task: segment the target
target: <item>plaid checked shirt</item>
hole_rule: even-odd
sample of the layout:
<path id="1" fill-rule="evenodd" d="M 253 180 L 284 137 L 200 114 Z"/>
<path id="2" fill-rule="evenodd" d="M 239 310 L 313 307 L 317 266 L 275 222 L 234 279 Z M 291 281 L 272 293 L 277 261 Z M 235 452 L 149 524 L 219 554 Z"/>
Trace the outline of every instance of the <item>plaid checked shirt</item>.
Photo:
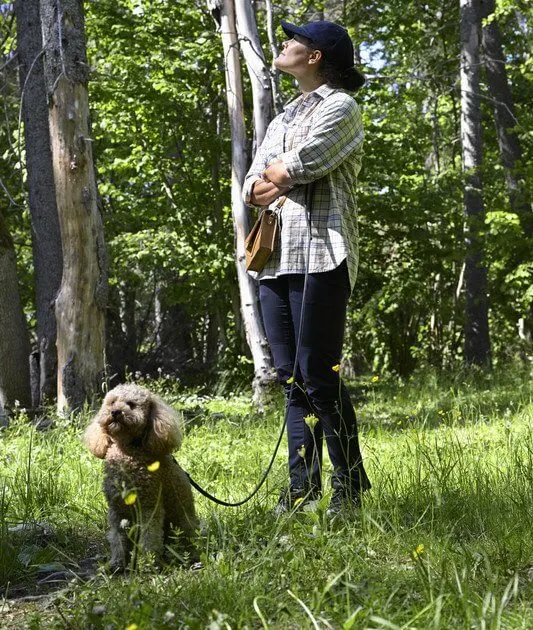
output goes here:
<path id="1" fill-rule="evenodd" d="M 245 179 L 242 196 L 249 206 L 253 184 L 260 179 L 262 171 L 275 157 L 282 160 L 294 184 L 280 210 L 280 237 L 272 256 L 261 273 L 255 274 L 258 279 L 270 279 L 284 274 L 305 273 L 306 265 L 308 231 L 305 205 L 306 183 L 315 182 L 311 206 L 311 240 L 309 272 L 314 273 L 332 270 L 346 260 L 352 289 L 356 280 L 358 261 L 358 238 L 356 180 L 361 167 L 363 134 L 361 114 L 356 101 L 346 93 L 323 84 L 305 97 L 301 95 L 287 105 L 284 111 L 271 122 Z M 275 201 L 269 207 L 276 208 Z"/>

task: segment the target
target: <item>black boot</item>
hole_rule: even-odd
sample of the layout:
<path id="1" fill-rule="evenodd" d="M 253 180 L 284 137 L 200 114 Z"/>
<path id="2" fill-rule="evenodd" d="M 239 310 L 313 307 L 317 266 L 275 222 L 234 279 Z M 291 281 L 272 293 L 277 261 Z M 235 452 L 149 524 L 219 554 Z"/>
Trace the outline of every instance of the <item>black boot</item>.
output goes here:
<path id="1" fill-rule="evenodd" d="M 283 491 L 275 507 L 272 512 L 273 516 L 278 516 L 300 509 L 311 501 L 319 499 L 321 494 L 319 489 L 313 487 L 309 489 L 299 488 L 288 488 Z"/>
<path id="2" fill-rule="evenodd" d="M 339 478 L 333 477 L 332 482 L 333 494 L 325 516 L 332 519 L 342 515 L 347 517 L 354 516 L 361 506 L 362 494 L 362 490 L 358 488 L 354 488 L 352 484 L 347 481 L 343 482 Z"/>

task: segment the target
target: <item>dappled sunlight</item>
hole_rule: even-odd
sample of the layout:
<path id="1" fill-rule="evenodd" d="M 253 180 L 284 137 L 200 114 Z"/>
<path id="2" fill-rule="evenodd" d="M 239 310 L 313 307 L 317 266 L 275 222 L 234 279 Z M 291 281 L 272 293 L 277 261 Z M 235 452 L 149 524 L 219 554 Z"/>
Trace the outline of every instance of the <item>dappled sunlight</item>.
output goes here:
<path id="1" fill-rule="evenodd" d="M 202 524 L 198 545 L 205 569 L 193 575 L 171 564 L 160 574 L 145 566 L 122 580 L 112 580 L 96 573 L 91 586 L 73 582 L 68 588 L 77 603 L 68 605 L 69 618 L 84 626 L 87 612 L 104 605 L 107 619 L 127 619 L 131 598 L 146 607 L 151 619 L 162 620 L 176 614 L 176 595 L 187 602 L 189 619 L 235 619 L 235 614 L 255 624 L 258 611 L 282 624 L 308 619 L 302 607 L 336 627 L 352 617 L 364 628 L 376 617 L 392 620 L 399 627 L 418 615 L 419 627 L 427 627 L 438 613 L 442 627 L 463 627 L 465 619 L 493 619 L 499 609 L 511 628 L 517 618 L 532 619 L 530 573 L 533 541 L 530 534 L 533 469 L 532 431 L 533 409 L 531 385 L 519 379 L 495 379 L 490 390 L 471 383 L 458 387 L 379 381 L 380 392 L 371 375 L 365 378 L 365 402 L 360 404 L 362 449 L 373 486 L 355 520 L 330 524 L 325 515 L 332 489 L 326 484 L 323 498 L 296 514 L 276 517 L 271 514 L 287 474 L 284 454 L 280 454 L 264 489 L 250 502 L 239 508 L 219 508 L 197 494 L 197 505 Z M 4 478 L 2 530 L 26 519 L 48 523 L 53 531 L 30 552 L 26 540 L 1 537 L 4 579 L 26 581 L 26 592 L 32 592 L 44 568 L 60 563 L 64 570 L 98 550 L 97 564 L 105 562 L 105 505 L 100 490 L 101 475 L 97 460 L 87 455 L 79 441 L 82 430 L 60 424 L 38 432 L 22 416 L 2 433 L 0 464 Z M 209 491 L 228 500 L 239 500 L 254 487 L 269 460 L 282 419 L 282 399 L 265 414 L 256 414 L 244 398 L 226 400 L 182 393 L 177 404 L 186 415 L 189 408 L 202 417 L 187 427 L 179 462 Z M 389 400 L 394 417 L 410 418 L 401 428 L 386 421 L 384 407 Z M 133 503 L 137 498 L 135 491 L 125 489 L 124 500 Z M 371 415 L 379 409 L 381 414 L 372 426 Z M 307 422 L 314 426 L 317 416 L 308 416 Z M 92 541 L 88 547 L 82 542 L 84 534 Z M 55 619 L 51 610 L 42 619 Z"/>

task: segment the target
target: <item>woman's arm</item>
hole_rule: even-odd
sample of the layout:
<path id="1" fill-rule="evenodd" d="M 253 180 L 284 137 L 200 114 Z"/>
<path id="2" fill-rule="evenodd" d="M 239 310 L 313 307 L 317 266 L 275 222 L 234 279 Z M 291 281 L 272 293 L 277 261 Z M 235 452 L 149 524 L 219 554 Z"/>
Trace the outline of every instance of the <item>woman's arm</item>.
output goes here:
<path id="1" fill-rule="evenodd" d="M 276 133 L 277 126 L 279 121 L 277 116 L 270 124 L 263 140 L 256 153 L 251 165 L 245 178 L 242 194 L 244 202 L 248 205 L 254 206 L 261 205 L 267 205 L 277 198 L 281 192 L 270 198 L 260 196 L 260 200 L 254 199 L 252 192 L 256 187 L 256 185 L 262 177 L 262 175 L 268 162 L 268 157 L 267 153 L 269 149 L 271 135 Z M 266 191 L 261 189 L 256 189 L 262 194 Z"/>
<path id="2" fill-rule="evenodd" d="M 363 140 L 363 131 L 361 113 L 354 99 L 342 93 L 338 93 L 331 96 L 321 105 L 307 137 L 303 142 L 296 147 L 278 156 L 281 160 L 285 170 L 283 174 L 278 161 L 266 170 L 267 177 L 277 184 L 304 184 L 319 179 L 336 168 L 352 153 L 361 148 Z"/>
<path id="3" fill-rule="evenodd" d="M 279 186 L 272 182 L 268 182 L 263 180 L 258 180 L 253 184 L 250 196 L 250 201 L 253 205 L 262 206 L 267 206 L 274 201 L 288 190 L 289 187 Z"/>
<path id="4" fill-rule="evenodd" d="M 263 181 L 271 183 L 279 187 L 285 187 L 285 190 L 292 185 L 292 180 L 282 160 L 279 159 L 271 163 L 263 170 L 262 177 Z"/>

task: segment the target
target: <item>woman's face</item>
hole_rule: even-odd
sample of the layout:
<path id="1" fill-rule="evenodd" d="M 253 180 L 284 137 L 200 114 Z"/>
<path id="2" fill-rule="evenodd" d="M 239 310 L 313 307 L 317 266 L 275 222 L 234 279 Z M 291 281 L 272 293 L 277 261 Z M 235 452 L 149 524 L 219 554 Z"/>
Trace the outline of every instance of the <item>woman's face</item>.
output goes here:
<path id="1" fill-rule="evenodd" d="M 296 77 L 297 78 L 308 73 L 314 73 L 318 67 L 318 63 L 315 61 L 317 52 L 310 47 L 310 41 L 298 35 L 296 35 L 292 38 L 283 42 L 280 54 L 274 61 L 274 65 L 280 70 Z"/>

